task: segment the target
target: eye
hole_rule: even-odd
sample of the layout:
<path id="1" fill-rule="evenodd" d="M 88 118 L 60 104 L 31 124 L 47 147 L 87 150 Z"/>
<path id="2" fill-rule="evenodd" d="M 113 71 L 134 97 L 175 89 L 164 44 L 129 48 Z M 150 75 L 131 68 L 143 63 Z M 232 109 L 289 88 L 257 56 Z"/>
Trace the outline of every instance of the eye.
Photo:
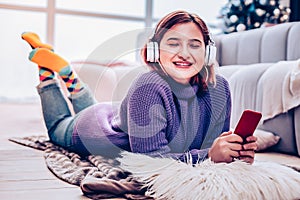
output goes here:
<path id="1" fill-rule="evenodd" d="M 179 45 L 179 43 L 168 43 L 168 46 L 173 47 L 178 47 Z"/>
<path id="2" fill-rule="evenodd" d="M 196 49 L 201 48 L 201 44 L 196 42 L 192 42 L 194 43 L 190 43 L 189 46 L 194 49 Z"/>

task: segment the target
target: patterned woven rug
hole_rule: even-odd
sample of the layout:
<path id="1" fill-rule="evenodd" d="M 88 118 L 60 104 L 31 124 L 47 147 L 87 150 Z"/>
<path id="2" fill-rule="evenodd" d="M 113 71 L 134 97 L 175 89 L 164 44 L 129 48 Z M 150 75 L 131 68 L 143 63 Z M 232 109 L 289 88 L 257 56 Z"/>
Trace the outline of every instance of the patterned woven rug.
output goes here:
<path id="1" fill-rule="evenodd" d="M 44 156 L 47 166 L 52 173 L 60 179 L 69 183 L 80 187 L 84 195 L 93 199 L 115 198 L 136 199 L 152 199 L 145 195 L 145 189 L 142 188 L 142 184 L 133 178 L 129 172 L 124 170 L 119 167 L 119 162 L 114 159 L 108 159 L 101 156 L 97 156 L 91 155 L 86 157 L 82 157 L 76 153 L 70 152 L 48 141 L 48 138 L 44 136 L 29 136 L 31 137 L 17 138 L 10 138 L 9 140 L 13 142 L 39 150 L 44 151 Z"/>

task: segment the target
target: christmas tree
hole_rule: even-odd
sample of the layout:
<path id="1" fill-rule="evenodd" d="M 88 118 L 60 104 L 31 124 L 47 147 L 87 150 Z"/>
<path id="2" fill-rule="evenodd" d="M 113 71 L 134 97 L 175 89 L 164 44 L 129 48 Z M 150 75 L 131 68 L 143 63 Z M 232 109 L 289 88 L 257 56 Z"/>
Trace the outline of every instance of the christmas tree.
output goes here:
<path id="1" fill-rule="evenodd" d="M 220 13 L 220 17 L 222 20 L 224 25 L 222 29 L 224 33 L 229 33 L 239 31 L 241 31 L 258 28 L 262 26 L 267 26 L 271 24 L 275 24 L 289 22 L 290 8 L 280 5 L 279 0 L 229 0 L 225 6 L 221 8 Z"/>

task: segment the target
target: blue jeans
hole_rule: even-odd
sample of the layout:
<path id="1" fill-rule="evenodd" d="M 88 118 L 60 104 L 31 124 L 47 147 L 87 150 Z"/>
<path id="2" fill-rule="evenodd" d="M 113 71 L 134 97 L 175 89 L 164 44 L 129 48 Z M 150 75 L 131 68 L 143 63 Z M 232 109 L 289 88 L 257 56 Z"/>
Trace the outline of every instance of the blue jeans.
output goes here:
<path id="1" fill-rule="evenodd" d="M 69 97 L 74 109 L 75 115 L 72 115 L 66 100 L 56 80 L 52 80 L 47 83 L 41 83 L 37 88 L 41 100 L 42 108 L 44 119 L 48 132 L 49 137 L 51 141 L 55 144 L 66 148 L 71 150 L 75 150 L 72 147 L 72 136 L 74 124 L 78 116 L 78 113 L 84 109 L 96 103 L 96 101 L 93 96 L 90 90 L 86 86 L 78 93 Z"/>

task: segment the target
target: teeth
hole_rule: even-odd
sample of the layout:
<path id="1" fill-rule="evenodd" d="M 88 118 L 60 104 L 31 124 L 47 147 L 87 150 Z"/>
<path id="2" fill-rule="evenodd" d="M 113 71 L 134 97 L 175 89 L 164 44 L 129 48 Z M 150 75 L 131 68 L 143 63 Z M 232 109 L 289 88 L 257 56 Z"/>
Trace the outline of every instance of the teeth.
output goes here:
<path id="1" fill-rule="evenodd" d="M 192 64 L 190 63 L 183 63 L 179 62 L 181 63 L 175 62 L 176 65 L 183 66 L 190 66 Z"/>

